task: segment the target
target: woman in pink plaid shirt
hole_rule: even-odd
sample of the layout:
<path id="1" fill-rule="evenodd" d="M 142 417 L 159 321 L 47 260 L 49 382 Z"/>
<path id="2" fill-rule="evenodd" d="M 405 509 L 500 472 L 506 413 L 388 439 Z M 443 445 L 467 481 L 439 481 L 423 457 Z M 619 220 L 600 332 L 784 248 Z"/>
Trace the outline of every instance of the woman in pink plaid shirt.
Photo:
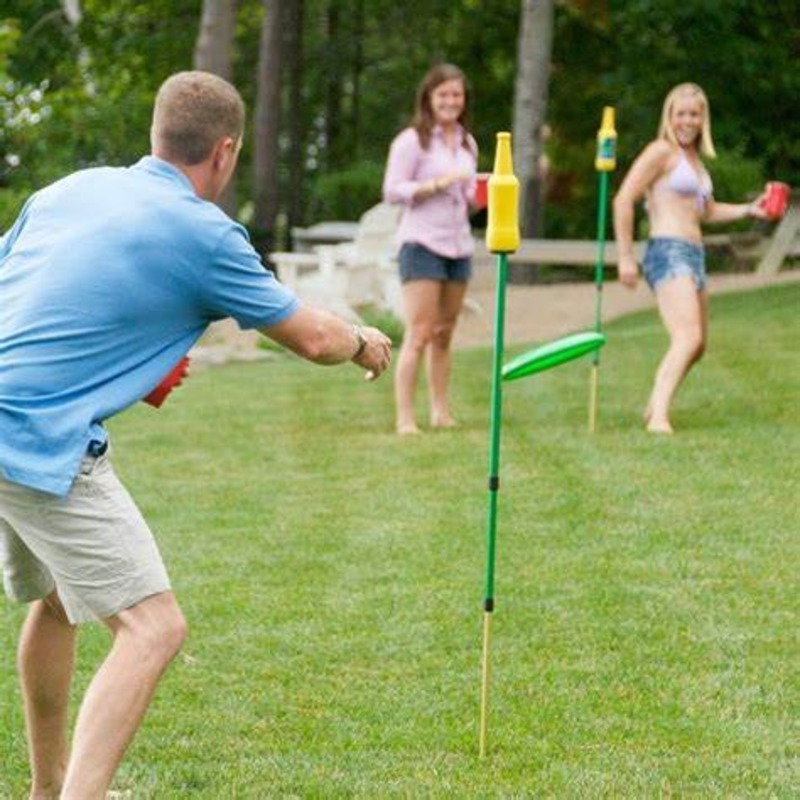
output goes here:
<path id="1" fill-rule="evenodd" d="M 395 374 L 396 427 L 399 434 L 418 434 L 414 400 L 420 364 L 425 355 L 430 398 L 430 425 L 434 428 L 454 427 L 455 423 L 449 407 L 448 390 L 451 361 L 451 341 L 471 273 L 474 245 L 469 223 L 470 202 L 474 202 L 477 156 L 477 144 L 468 129 L 469 89 L 463 72 L 452 64 L 438 64 L 429 71 L 418 88 L 413 121 L 392 141 L 383 186 L 385 202 L 402 204 L 404 208 L 397 234 L 405 320 L 405 331 Z"/>

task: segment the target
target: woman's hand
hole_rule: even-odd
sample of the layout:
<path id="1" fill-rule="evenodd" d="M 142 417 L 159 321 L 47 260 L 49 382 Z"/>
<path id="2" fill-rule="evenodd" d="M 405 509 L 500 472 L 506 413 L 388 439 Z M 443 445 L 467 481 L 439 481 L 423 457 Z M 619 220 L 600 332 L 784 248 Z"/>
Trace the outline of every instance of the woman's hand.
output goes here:
<path id="1" fill-rule="evenodd" d="M 767 194 L 766 190 L 753 201 L 746 206 L 746 216 L 764 220 L 771 219 L 764 206 Z"/>
<path id="2" fill-rule="evenodd" d="M 631 289 L 636 288 L 638 281 L 638 267 L 636 259 L 634 255 L 630 253 L 620 255 L 618 261 L 618 279 L 621 284 Z"/>
<path id="3" fill-rule="evenodd" d="M 465 171 L 458 171 L 444 175 L 438 179 L 441 189 L 445 189 L 457 183 L 465 183 L 469 181 L 471 177 L 470 172 L 463 170 Z"/>
<path id="4" fill-rule="evenodd" d="M 449 173 L 427 181 L 422 184 L 420 188 L 423 196 L 427 198 L 447 190 L 451 186 L 457 183 L 462 182 L 466 183 L 470 180 L 471 174 L 467 171 L 458 171 Z"/>

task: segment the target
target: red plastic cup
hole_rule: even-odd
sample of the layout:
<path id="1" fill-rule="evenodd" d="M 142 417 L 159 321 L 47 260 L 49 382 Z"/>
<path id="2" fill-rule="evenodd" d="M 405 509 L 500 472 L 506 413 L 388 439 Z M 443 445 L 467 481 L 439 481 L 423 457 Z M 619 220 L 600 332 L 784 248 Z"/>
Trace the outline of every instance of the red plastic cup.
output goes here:
<path id="1" fill-rule="evenodd" d="M 157 408 L 161 406 L 173 389 L 181 384 L 183 379 L 188 376 L 188 370 L 190 361 L 189 357 L 184 356 L 165 378 L 160 382 L 156 388 L 143 398 L 143 401 Z"/>
<path id="2" fill-rule="evenodd" d="M 779 219 L 783 217 L 788 207 L 790 195 L 790 188 L 788 184 L 781 182 L 768 182 L 766 185 L 766 195 L 762 203 L 762 207 L 771 219 Z"/>
<path id="3" fill-rule="evenodd" d="M 476 173 L 476 184 L 474 198 L 474 204 L 477 209 L 482 209 L 486 207 L 488 203 L 488 182 L 490 175 L 489 173 Z"/>

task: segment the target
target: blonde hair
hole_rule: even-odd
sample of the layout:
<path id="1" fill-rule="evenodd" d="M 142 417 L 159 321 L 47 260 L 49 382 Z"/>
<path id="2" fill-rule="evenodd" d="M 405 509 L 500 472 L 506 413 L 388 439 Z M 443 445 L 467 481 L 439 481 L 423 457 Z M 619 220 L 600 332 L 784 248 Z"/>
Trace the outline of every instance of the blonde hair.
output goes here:
<path id="1" fill-rule="evenodd" d="M 154 154 L 174 163 L 189 166 L 200 163 L 208 157 L 219 140 L 228 136 L 237 142 L 241 139 L 244 127 L 245 109 L 241 96 L 231 84 L 219 76 L 204 71 L 186 71 L 173 74 L 160 86 L 155 100 L 151 130 L 151 143 Z"/>
<path id="2" fill-rule="evenodd" d="M 658 138 L 666 140 L 673 144 L 679 144 L 670 121 L 671 114 L 676 100 L 681 96 L 688 96 L 696 98 L 700 101 L 703 111 L 702 125 L 698 143 L 698 149 L 700 153 L 711 158 L 717 157 L 711 134 L 710 107 L 706 94 L 701 87 L 694 83 L 687 82 L 675 86 L 668 94 L 664 101 L 658 133 Z"/>

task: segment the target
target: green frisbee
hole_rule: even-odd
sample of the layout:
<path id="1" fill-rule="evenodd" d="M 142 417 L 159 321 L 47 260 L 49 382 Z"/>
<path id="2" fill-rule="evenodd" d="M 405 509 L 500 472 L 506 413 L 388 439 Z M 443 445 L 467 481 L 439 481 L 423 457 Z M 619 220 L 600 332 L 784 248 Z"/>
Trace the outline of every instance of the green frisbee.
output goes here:
<path id="1" fill-rule="evenodd" d="M 595 351 L 605 344 L 607 338 L 601 333 L 592 331 L 570 335 L 546 344 L 524 353 L 507 363 L 502 370 L 502 380 L 514 380 L 546 370 Z"/>

